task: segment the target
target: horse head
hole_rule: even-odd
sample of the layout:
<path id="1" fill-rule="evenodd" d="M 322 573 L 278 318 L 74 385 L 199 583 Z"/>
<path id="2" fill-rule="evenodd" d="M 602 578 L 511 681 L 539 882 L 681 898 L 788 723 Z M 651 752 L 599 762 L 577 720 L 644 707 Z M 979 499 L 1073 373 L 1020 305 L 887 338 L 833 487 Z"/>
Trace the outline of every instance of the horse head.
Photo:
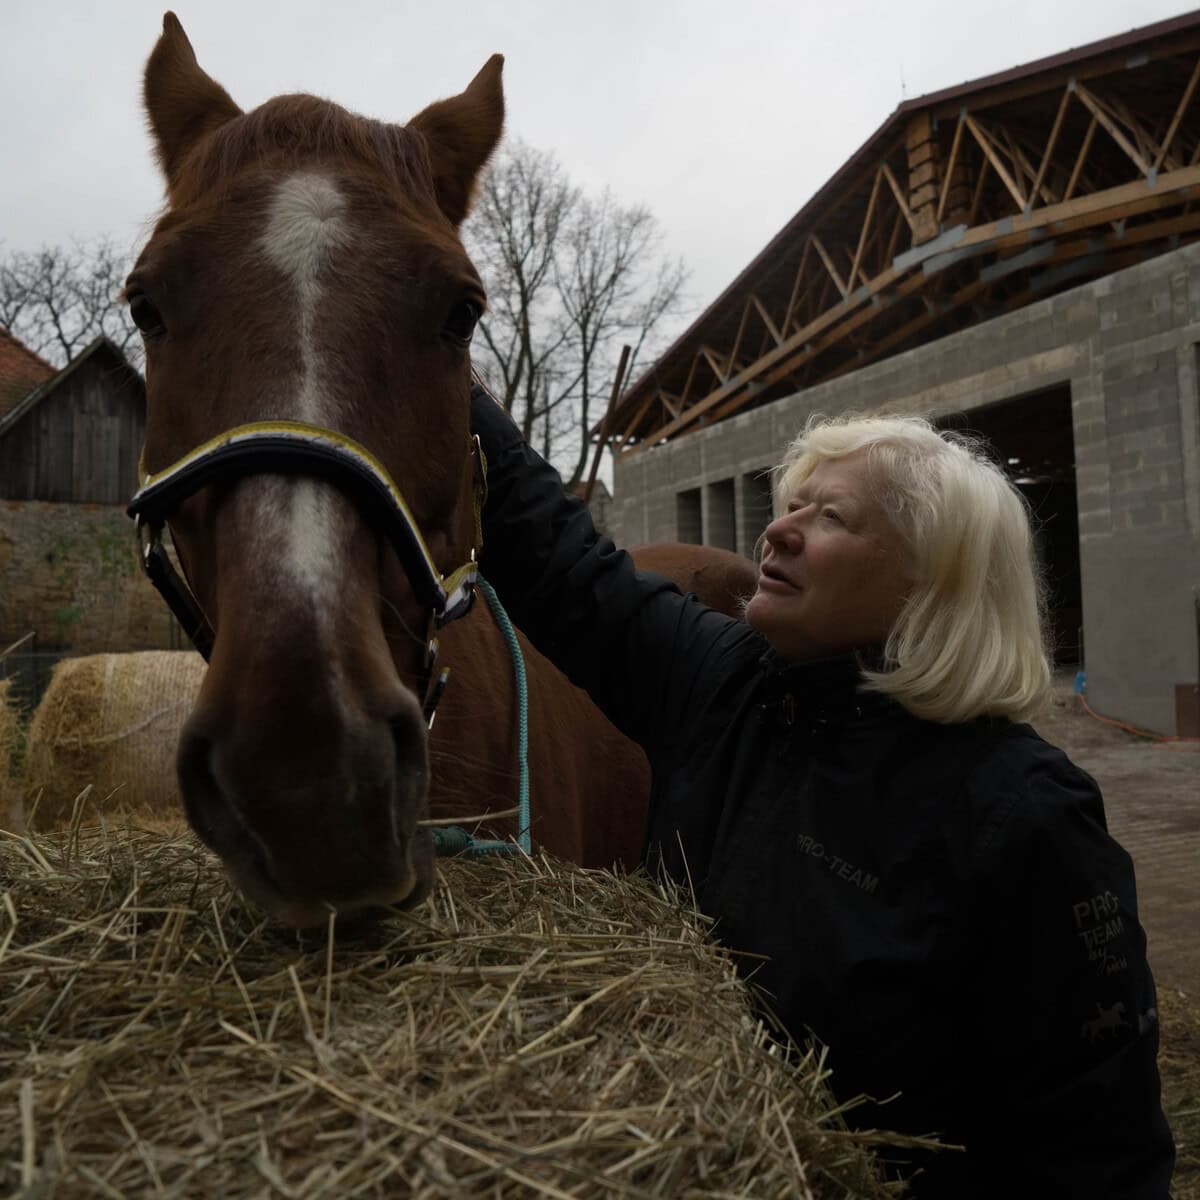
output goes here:
<path id="1" fill-rule="evenodd" d="M 146 342 L 147 416 L 142 488 L 131 507 L 143 524 L 145 553 L 211 650 L 210 667 L 179 747 L 178 770 L 188 819 L 245 894 L 277 918 L 300 927 L 383 903 L 413 903 L 428 891 L 433 872 L 431 839 L 418 824 L 427 804 L 426 695 L 430 626 L 462 609 L 470 593 L 480 474 L 470 450 L 468 341 L 485 304 L 482 285 L 458 237 L 479 173 L 499 139 L 503 118 L 500 56 L 493 56 L 461 95 L 430 105 L 404 127 L 371 121 L 311 95 L 280 96 L 247 113 L 200 66 L 179 21 L 169 12 L 144 74 L 144 103 L 166 186 L 167 206 L 127 281 L 126 299 Z M 156 540 L 168 522 L 185 585 Z"/>

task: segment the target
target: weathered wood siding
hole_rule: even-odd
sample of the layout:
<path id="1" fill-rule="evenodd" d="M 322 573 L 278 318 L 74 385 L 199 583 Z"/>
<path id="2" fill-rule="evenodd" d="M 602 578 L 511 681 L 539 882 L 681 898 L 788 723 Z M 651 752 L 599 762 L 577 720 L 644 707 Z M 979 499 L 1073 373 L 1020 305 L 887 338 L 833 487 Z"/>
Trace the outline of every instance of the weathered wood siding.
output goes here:
<path id="1" fill-rule="evenodd" d="M 144 388 L 139 378 L 113 356 L 100 352 L 90 356 L 69 373 L 0 439 L 0 498 L 75 503 L 123 504 L 136 489 L 138 460 L 144 436 L 145 420 Z"/>

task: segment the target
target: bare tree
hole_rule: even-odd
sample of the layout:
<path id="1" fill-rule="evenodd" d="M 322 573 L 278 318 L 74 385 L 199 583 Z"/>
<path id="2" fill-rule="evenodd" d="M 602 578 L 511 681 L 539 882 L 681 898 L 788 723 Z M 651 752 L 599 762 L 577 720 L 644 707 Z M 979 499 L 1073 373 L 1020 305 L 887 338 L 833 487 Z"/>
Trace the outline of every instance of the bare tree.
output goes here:
<path id="1" fill-rule="evenodd" d="M 572 398 L 580 437 L 570 481 L 575 483 L 588 468 L 588 431 L 603 415 L 600 406 L 606 401 L 621 343 L 631 344 L 627 378 L 632 379 L 639 356 L 663 319 L 679 309 L 686 273 L 681 263 L 664 260 L 659 252 L 660 235 L 655 217 L 644 207 L 621 208 L 607 189 L 596 201 L 584 200 L 577 207 L 557 264 L 558 295 L 568 322 L 577 375 L 561 399 Z"/>
<path id="2" fill-rule="evenodd" d="M 484 353 L 489 380 L 506 409 L 519 419 L 525 437 L 532 440 L 540 411 L 544 411 L 547 377 L 555 369 L 554 357 L 566 339 L 567 329 L 556 302 L 555 252 L 565 223 L 580 198 L 553 156 L 518 141 L 506 149 L 492 166 L 467 227 L 468 245 L 489 289 L 489 312 L 480 329 Z"/>
<path id="3" fill-rule="evenodd" d="M 110 239 L 99 238 L 89 242 L 75 242 L 72 247 L 44 246 L 36 251 L 14 251 L 0 259 L 0 322 L 26 345 L 56 365 L 65 366 L 98 336 L 106 336 L 136 364 L 141 359 L 141 342 L 118 297 L 130 263 Z"/>
<path id="4" fill-rule="evenodd" d="M 630 373 L 638 353 L 647 353 L 664 320 L 680 311 L 685 272 L 681 264 L 663 258 L 658 223 L 645 207 L 622 207 L 608 191 L 591 200 L 571 185 L 555 156 L 517 141 L 503 151 L 489 174 L 467 228 L 468 245 L 489 289 L 489 312 L 481 323 L 475 360 L 528 439 L 559 467 L 570 484 L 580 480 L 587 468 L 590 428 L 601 417 L 622 343 L 633 346 Z"/>

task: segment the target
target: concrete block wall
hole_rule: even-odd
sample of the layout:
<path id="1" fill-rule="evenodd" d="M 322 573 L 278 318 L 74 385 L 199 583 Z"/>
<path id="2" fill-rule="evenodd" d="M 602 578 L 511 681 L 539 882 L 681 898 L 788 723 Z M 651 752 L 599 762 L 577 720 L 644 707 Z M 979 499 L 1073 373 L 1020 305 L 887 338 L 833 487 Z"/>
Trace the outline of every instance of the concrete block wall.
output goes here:
<path id="1" fill-rule="evenodd" d="M 979 409 L 1066 384 L 1071 390 L 1083 589 L 1084 637 L 1090 701 L 1097 709 L 1161 732 L 1175 732 L 1175 684 L 1197 682 L 1198 654 L 1195 607 L 1200 582 L 1200 245 L 1192 245 L 691 434 L 619 460 L 614 471 L 613 535 L 622 543 L 674 540 L 675 492 L 735 480 L 737 550 L 751 554 L 754 542 L 743 518 L 747 490 L 736 482 L 775 463 L 812 412 L 833 416 L 848 411 L 918 412 L 934 418 Z"/>

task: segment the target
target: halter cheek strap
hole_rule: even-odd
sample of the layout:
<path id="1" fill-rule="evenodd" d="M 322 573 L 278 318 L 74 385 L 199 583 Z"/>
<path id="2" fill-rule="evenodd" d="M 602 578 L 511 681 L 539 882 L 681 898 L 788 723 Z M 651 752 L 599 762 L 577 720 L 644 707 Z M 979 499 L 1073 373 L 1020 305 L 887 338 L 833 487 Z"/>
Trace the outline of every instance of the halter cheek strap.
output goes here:
<path id="1" fill-rule="evenodd" d="M 481 541 L 481 514 L 486 492 L 486 466 L 477 436 L 472 439 L 475 543 L 469 560 L 444 577 L 437 568 L 405 498 L 382 464 L 364 447 L 344 435 L 322 427 L 299 422 L 250 423 L 228 430 L 193 450 L 162 471 L 144 477 L 126 512 L 138 522 L 142 566 L 202 656 L 209 658 L 216 635 L 187 584 L 175 568 L 162 544 L 162 533 L 171 514 L 181 502 L 218 479 L 267 472 L 300 474 L 329 479 L 374 517 L 378 517 L 409 578 L 418 600 L 431 611 L 438 627 L 467 613 L 472 603 L 477 576 L 476 558 Z"/>
<path id="2" fill-rule="evenodd" d="M 141 564 L 146 575 L 167 604 L 183 631 L 206 662 L 210 659 L 215 639 L 215 632 L 200 607 L 186 581 L 175 568 L 162 542 L 163 524 L 150 522 L 138 515 L 137 522 Z"/>

